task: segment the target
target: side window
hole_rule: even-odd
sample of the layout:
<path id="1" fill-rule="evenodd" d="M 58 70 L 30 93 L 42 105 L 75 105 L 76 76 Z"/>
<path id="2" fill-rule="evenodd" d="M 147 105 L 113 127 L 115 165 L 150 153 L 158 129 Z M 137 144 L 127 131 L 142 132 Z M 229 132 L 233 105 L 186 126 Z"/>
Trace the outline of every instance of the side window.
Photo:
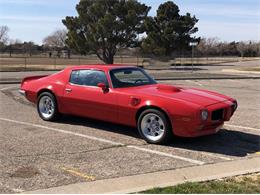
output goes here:
<path id="1" fill-rule="evenodd" d="M 72 71 L 70 79 L 70 83 L 79 85 L 90 86 L 97 86 L 99 82 L 100 83 L 106 83 L 104 84 L 108 85 L 108 82 L 105 74 L 103 71 L 93 70 L 74 70 L 76 71 Z"/>

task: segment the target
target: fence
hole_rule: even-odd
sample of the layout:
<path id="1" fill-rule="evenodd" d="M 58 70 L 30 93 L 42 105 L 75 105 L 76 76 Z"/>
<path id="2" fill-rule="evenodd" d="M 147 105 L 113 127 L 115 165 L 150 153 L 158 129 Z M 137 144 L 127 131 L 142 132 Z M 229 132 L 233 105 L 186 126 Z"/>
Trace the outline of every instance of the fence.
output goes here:
<path id="1" fill-rule="evenodd" d="M 0 58 L 0 71 L 5 71 L 26 70 L 57 70 L 62 69 L 68 66 L 74 65 L 78 65 L 99 64 L 103 64 L 103 62 L 95 56 L 84 56 L 86 57 L 79 56 L 75 56 L 71 58 L 65 58 L 51 57 L 53 58 L 35 56 L 31 57 L 13 56 L 14 57 L 2 56 Z M 114 60 L 116 62 L 114 63 L 122 64 L 141 65 L 143 59 L 138 58 L 140 57 L 124 56 L 116 56 Z"/>
<path id="2" fill-rule="evenodd" d="M 16 71 L 47 70 L 59 70 L 72 65 L 77 65 L 100 64 L 104 63 L 94 55 L 84 56 L 73 56 L 70 58 L 65 58 L 51 57 L 53 58 L 38 56 L 34 56 L 30 57 L 19 55 L 17 55 L 10 57 L 7 55 L 0 55 L 0 71 Z M 162 58 L 143 57 L 135 56 L 115 56 L 113 63 L 143 66 L 148 69 L 162 69 L 171 67 L 176 69 L 181 66 L 198 66 L 211 65 L 230 62 L 236 62 L 242 59 L 238 57 L 197 57 L 193 58 L 189 57 Z M 247 60 L 250 58 L 243 58 L 243 60 Z"/>

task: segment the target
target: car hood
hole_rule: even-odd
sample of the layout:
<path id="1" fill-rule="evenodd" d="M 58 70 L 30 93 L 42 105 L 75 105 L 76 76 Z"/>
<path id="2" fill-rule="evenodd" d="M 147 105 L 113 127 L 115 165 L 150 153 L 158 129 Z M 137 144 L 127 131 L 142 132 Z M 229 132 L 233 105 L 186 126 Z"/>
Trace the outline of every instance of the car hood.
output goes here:
<path id="1" fill-rule="evenodd" d="M 132 93 L 130 94 L 134 94 L 142 96 L 154 96 L 164 98 L 175 99 L 189 102 L 202 106 L 206 107 L 217 103 L 222 102 L 229 100 L 230 100 L 230 98 L 224 95 L 220 94 L 210 91 L 200 89 L 192 88 L 184 88 L 171 85 L 161 84 L 158 84 L 154 85 L 150 85 L 137 87 L 129 88 L 127 89 Z"/>

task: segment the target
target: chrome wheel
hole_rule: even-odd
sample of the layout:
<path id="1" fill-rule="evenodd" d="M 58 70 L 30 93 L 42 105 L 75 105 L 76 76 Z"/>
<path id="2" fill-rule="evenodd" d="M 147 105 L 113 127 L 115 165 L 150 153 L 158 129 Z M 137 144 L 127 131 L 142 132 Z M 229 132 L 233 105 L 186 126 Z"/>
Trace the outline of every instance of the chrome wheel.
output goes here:
<path id="1" fill-rule="evenodd" d="M 165 132 L 165 127 L 166 129 L 164 122 L 160 116 L 154 113 L 148 113 L 142 118 L 141 123 L 141 130 L 143 134 L 147 139 L 155 142 L 161 139 L 163 136 Z"/>
<path id="2" fill-rule="evenodd" d="M 48 96 L 42 96 L 40 100 L 38 105 L 39 107 L 39 111 L 43 118 L 48 119 L 52 117 L 55 111 L 55 106 L 53 100 Z"/>

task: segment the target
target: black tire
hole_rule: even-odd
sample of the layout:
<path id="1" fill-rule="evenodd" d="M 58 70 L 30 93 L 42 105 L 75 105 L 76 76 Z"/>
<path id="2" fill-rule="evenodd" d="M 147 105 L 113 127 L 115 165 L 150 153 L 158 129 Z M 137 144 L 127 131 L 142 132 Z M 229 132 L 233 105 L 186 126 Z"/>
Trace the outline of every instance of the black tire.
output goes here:
<path id="1" fill-rule="evenodd" d="M 42 119 L 46 121 L 56 121 L 60 116 L 60 114 L 58 110 L 58 107 L 56 99 L 54 95 L 48 92 L 44 92 L 42 93 L 38 96 L 37 105 L 37 110 L 40 117 Z M 42 98 L 46 98 L 48 97 L 53 103 L 53 110 L 52 114 L 48 117 L 44 116 L 44 115 L 41 110 L 40 105 L 40 103 Z"/>
<path id="2" fill-rule="evenodd" d="M 147 142 L 151 144 L 164 144 L 172 140 L 173 136 L 171 123 L 164 112 L 161 111 L 156 109 L 149 109 L 145 110 L 139 115 L 137 125 L 140 136 Z M 164 131 L 161 138 L 157 140 L 152 140 L 145 136 L 142 130 L 141 125 L 143 118 L 149 114 L 155 114 L 159 116 L 163 122 L 165 127 L 164 126 Z"/>

